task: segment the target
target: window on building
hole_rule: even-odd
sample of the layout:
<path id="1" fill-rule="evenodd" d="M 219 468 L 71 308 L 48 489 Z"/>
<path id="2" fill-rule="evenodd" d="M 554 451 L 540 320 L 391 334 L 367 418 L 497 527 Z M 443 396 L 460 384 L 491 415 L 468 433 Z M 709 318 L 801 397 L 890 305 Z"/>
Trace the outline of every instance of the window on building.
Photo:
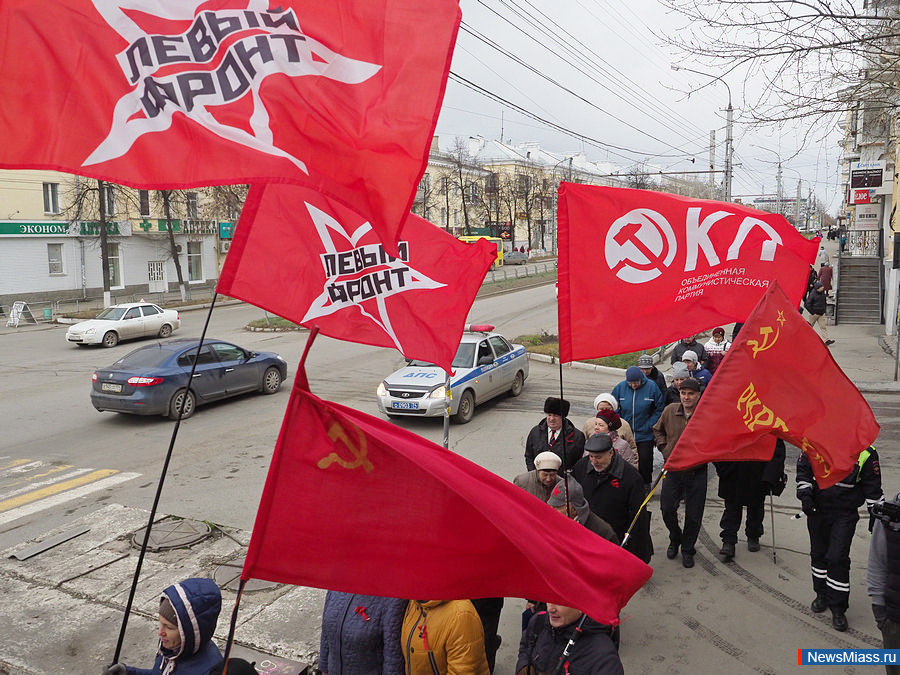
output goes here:
<path id="1" fill-rule="evenodd" d="M 190 219 L 199 219 L 198 194 L 197 192 L 188 192 L 185 194 L 186 202 L 187 217 Z"/>
<path id="2" fill-rule="evenodd" d="M 492 172 L 486 177 L 485 184 L 485 191 L 491 194 L 497 193 L 499 186 L 499 177 L 496 172 Z"/>
<path id="3" fill-rule="evenodd" d="M 63 260 L 62 255 L 63 244 L 59 243 L 48 243 L 47 246 L 49 270 L 50 275 L 60 275 L 64 274 Z"/>
<path id="4" fill-rule="evenodd" d="M 150 217 L 150 194 L 148 190 L 139 190 L 139 203 L 140 215 L 143 217 Z"/>
<path id="5" fill-rule="evenodd" d="M 440 223 L 442 227 L 446 227 L 448 223 L 447 220 L 447 209 L 444 207 L 440 207 Z"/>
<path id="6" fill-rule="evenodd" d="M 426 173 L 422 176 L 419 187 L 420 191 L 427 192 L 430 190 L 430 174 Z"/>
<path id="7" fill-rule="evenodd" d="M 441 179 L 441 193 L 446 196 L 449 192 L 451 183 L 449 176 L 443 176 Z"/>
<path id="8" fill-rule="evenodd" d="M 188 275 L 189 281 L 203 281 L 202 262 L 202 242 L 187 242 Z"/>
<path id="9" fill-rule="evenodd" d="M 43 199 L 44 213 L 52 214 L 56 214 L 60 213 L 59 193 L 59 183 L 43 183 Z"/>
<path id="10" fill-rule="evenodd" d="M 122 269 L 119 244 L 110 242 L 107 245 L 109 265 L 110 283 L 110 288 L 119 288 L 123 287 L 122 276 L 121 271 Z"/>
<path id="11" fill-rule="evenodd" d="M 116 200 L 115 187 L 108 183 L 104 183 L 104 198 L 105 214 L 108 218 L 116 215 Z"/>

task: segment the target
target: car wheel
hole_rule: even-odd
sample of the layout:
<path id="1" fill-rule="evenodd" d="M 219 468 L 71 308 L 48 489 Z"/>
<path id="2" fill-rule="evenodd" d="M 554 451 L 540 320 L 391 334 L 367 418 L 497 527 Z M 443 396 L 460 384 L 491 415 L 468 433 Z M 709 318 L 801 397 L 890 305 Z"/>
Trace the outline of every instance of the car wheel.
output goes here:
<path id="1" fill-rule="evenodd" d="M 523 390 L 524 386 L 524 376 L 522 371 L 518 371 L 515 377 L 511 387 L 509 391 L 512 397 L 516 397 L 520 396 Z"/>
<path id="2" fill-rule="evenodd" d="M 172 329 L 171 325 L 167 324 L 163 324 L 160 329 L 158 335 L 161 338 L 168 338 L 172 333 Z"/>
<path id="3" fill-rule="evenodd" d="M 185 390 L 179 390 L 172 398 L 170 403 L 169 412 L 170 418 L 178 420 L 179 411 L 184 401 L 184 410 L 181 419 L 186 419 L 192 416 L 195 411 L 196 403 L 193 392 L 189 392 Z"/>
<path id="4" fill-rule="evenodd" d="M 470 389 L 462 393 L 457 411 L 453 418 L 456 423 L 463 424 L 468 423 L 474 416 L 475 403 L 474 396 Z"/>
<path id="5" fill-rule="evenodd" d="M 113 347 L 117 345 L 119 341 L 119 338 L 116 332 L 112 331 L 108 331 L 103 337 L 102 343 L 105 348 Z"/>
<path id="6" fill-rule="evenodd" d="M 265 394 L 274 394 L 279 390 L 282 380 L 280 372 L 277 367 L 270 367 L 264 373 L 261 391 Z"/>

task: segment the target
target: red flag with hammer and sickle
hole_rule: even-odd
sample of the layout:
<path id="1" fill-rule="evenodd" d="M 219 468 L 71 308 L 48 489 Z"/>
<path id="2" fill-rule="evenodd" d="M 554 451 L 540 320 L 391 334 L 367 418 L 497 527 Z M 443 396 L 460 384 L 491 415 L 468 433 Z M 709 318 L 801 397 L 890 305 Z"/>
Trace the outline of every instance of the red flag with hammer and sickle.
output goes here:
<path id="1" fill-rule="evenodd" d="M 723 323 L 743 322 L 768 287 L 776 278 L 795 306 L 799 305 L 818 246 L 818 239 L 807 240 L 781 215 L 758 211 L 738 204 L 693 199 L 660 192 L 562 183 L 559 190 L 559 321 L 560 355 L 562 362 L 618 354 L 662 345 Z"/>
<path id="2" fill-rule="evenodd" d="M 652 569 L 629 552 L 609 542 L 494 473 L 409 431 L 351 408 L 318 399 L 309 390 L 302 364 L 294 385 L 257 514 L 242 577 L 364 594 L 403 598 L 452 599 L 487 597 L 524 597 L 576 607 L 602 623 L 617 624 L 620 610 L 652 574 Z"/>
<path id="3" fill-rule="evenodd" d="M 772 458 L 776 435 L 798 447 L 808 456 L 820 488 L 824 489 L 846 477 L 852 470 L 860 453 L 875 441 L 880 428 L 868 403 L 834 360 L 828 349 L 775 282 L 744 324 L 736 340 L 717 369 L 666 463 L 668 470 L 680 470 L 713 461 L 764 460 Z"/>

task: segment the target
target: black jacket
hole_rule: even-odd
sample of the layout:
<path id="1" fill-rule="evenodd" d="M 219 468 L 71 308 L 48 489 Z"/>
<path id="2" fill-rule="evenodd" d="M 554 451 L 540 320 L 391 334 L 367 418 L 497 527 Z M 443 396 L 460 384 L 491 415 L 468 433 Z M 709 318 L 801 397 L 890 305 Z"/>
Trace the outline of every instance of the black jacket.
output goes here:
<path id="1" fill-rule="evenodd" d="M 588 457 L 584 457 L 576 463 L 571 474 L 582 486 L 585 497 L 593 512 L 612 526 L 620 540 L 624 539 L 626 531 L 639 510 L 645 496 L 643 481 L 639 472 L 622 458 L 618 453 L 614 452 L 609 467 L 601 473 L 594 470 Z M 649 530 L 649 514 L 645 509 L 633 529 L 626 549 L 645 562 L 649 562 L 652 552 Z"/>
<path id="2" fill-rule="evenodd" d="M 785 445 L 783 440 L 778 438 L 776 444 L 772 459 L 767 462 L 755 461 L 714 462 L 719 477 L 718 496 L 728 503 L 744 505 L 756 505 L 763 501 L 776 485 L 780 483 L 784 474 L 785 454 Z"/>
<path id="3" fill-rule="evenodd" d="M 812 315 L 822 315 L 826 313 L 827 309 L 827 297 L 825 293 L 814 289 L 808 293 L 804 301 L 804 308 Z"/>
<path id="4" fill-rule="evenodd" d="M 881 476 L 878 454 L 874 447 L 868 447 L 870 455 L 861 468 L 857 464 L 844 479 L 825 490 L 821 490 L 816 482 L 811 463 L 805 453 L 801 452 L 797 464 L 796 474 L 797 488 L 796 493 L 798 499 L 811 498 L 816 508 L 831 511 L 855 511 L 865 503 L 869 506 L 882 498 Z"/>
<path id="5" fill-rule="evenodd" d="M 519 652 L 515 671 L 517 675 L 544 675 L 553 673 L 570 638 L 574 633 L 578 622 L 561 628 L 553 628 L 549 623 L 549 618 L 546 612 L 541 612 L 532 617 L 520 640 Z M 584 622 L 581 635 L 577 637 L 570 651 L 568 659 L 569 668 L 562 671 L 580 675 L 615 675 L 624 674 L 624 669 L 609 633 L 609 628 L 587 618 Z"/>
<path id="6" fill-rule="evenodd" d="M 563 434 L 558 434 L 552 447 L 549 444 L 549 435 L 546 417 L 528 433 L 525 448 L 525 461 L 528 471 L 535 470 L 534 462 L 536 455 L 549 450 L 557 454 L 563 460 L 565 469 L 570 470 L 584 453 L 585 438 L 582 432 L 574 427 L 568 418 L 564 418 L 562 430 L 565 434 L 565 446 L 566 456 L 563 458 Z M 563 467 L 559 467 L 561 473 Z"/>

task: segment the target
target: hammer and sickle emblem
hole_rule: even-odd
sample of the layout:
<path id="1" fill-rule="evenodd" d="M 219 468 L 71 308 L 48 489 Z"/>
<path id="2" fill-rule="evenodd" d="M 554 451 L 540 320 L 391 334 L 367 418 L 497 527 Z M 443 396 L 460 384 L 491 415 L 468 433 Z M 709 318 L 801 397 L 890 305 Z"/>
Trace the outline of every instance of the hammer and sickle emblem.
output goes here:
<path id="1" fill-rule="evenodd" d="M 813 445 L 809 443 L 808 439 L 804 437 L 802 440 L 801 449 L 809 456 L 810 460 L 818 463 L 823 478 L 827 478 L 831 474 L 831 469 L 824 457 Z"/>
<path id="2" fill-rule="evenodd" d="M 759 331 L 763 340 L 748 340 L 747 345 L 751 347 L 753 353 L 751 357 L 755 359 L 758 352 L 765 351 L 773 347 L 779 338 L 780 334 L 780 327 L 775 333 L 770 343 L 769 338 L 773 332 L 773 328 L 770 326 L 760 327 Z"/>
<path id="3" fill-rule="evenodd" d="M 327 469 L 333 462 L 346 469 L 353 469 L 361 467 L 369 474 L 375 468 L 367 456 L 367 443 L 366 438 L 359 429 L 356 429 L 359 442 L 359 447 L 348 436 L 345 430 L 339 423 L 334 422 L 328 431 L 328 437 L 333 442 L 340 440 L 350 451 L 355 459 L 349 461 L 340 456 L 337 452 L 332 452 L 317 462 L 318 469 Z"/>

